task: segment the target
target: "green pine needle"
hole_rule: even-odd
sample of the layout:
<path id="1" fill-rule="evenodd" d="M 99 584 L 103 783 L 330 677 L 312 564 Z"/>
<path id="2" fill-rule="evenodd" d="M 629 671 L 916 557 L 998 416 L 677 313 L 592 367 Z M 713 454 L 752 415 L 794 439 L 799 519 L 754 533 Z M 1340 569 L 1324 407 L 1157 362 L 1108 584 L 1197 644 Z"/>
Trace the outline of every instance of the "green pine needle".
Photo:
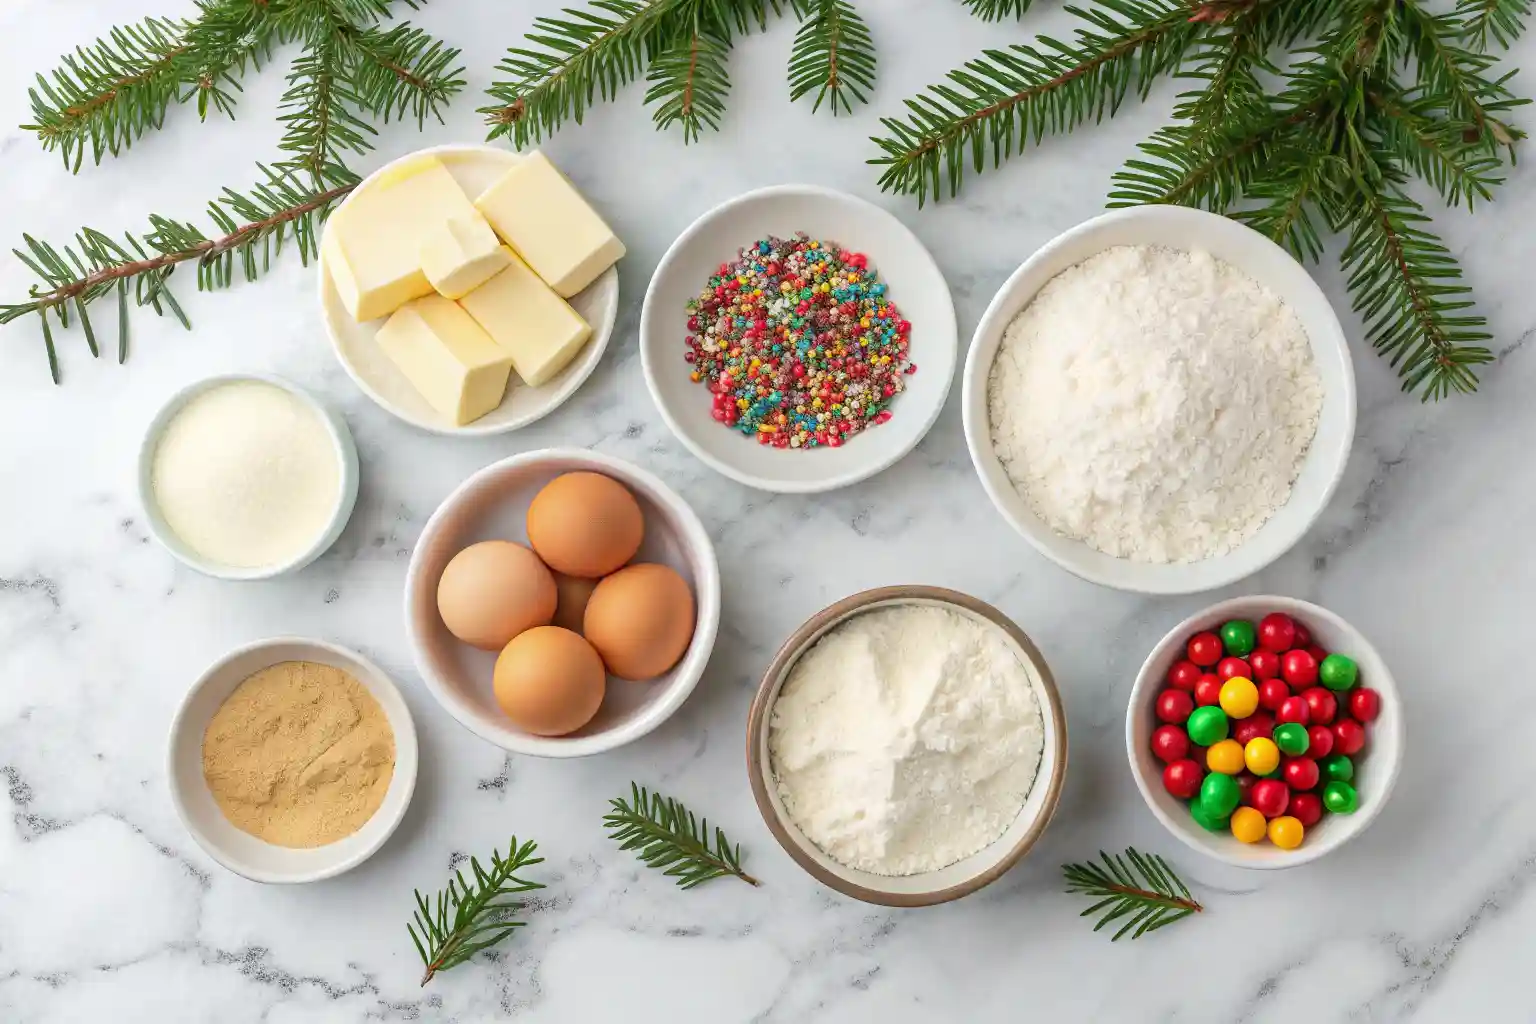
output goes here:
<path id="1" fill-rule="evenodd" d="M 961 0 L 975 16 L 987 21 L 998 21 L 1010 18 L 1021 19 L 1031 6 L 1031 0 Z"/>
<path id="2" fill-rule="evenodd" d="M 1099 916 L 1093 931 L 1099 931 L 1115 921 L 1121 925 L 1111 938 L 1114 942 L 1127 935 L 1134 940 L 1204 909 L 1165 861 L 1155 854 L 1142 854 L 1130 847 L 1123 855 L 1110 855 L 1100 850 L 1101 863 L 1067 864 L 1063 869 L 1067 882 L 1067 892 L 1097 898 L 1096 902 L 1081 913 L 1082 917 Z"/>
<path id="3" fill-rule="evenodd" d="M 1468 40 L 1479 52 L 1488 50 L 1491 41 L 1505 49 L 1509 48 L 1520 35 L 1531 11 L 1531 0 L 1461 0 L 1455 13 L 1462 21 L 1462 37 Z"/>
<path id="4" fill-rule="evenodd" d="M 457 967 L 482 951 L 496 944 L 527 923 L 514 917 L 526 904 L 514 898 L 520 894 L 544 888 L 543 884 L 518 878 L 518 871 L 544 862 L 534 855 L 537 846 L 532 840 L 519 846 L 515 836 L 510 840 L 507 858 L 493 849 L 489 871 L 474 856 L 469 861 L 474 882 L 467 881 L 462 870 L 455 871 L 446 888 L 430 900 L 415 890 L 416 909 L 408 931 L 425 968 L 420 985 L 427 985 L 437 973 Z"/>
<path id="5" fill-rule="evenodd" d="M 680 123 L 685 144 L 696 141 L 704 127 L 718 131 L 729 86 L 726 61 L 731 45 L 730 39 L 700 12 L 695 11 L 691 25 L 682 36 L 669 44 L 650 63 L 646 79 L 649 85 L 644 99 L 647 104 L 657 104 L 653 119 L 659 130 Z"/>
<path id="6" fill-rule="evenodd" d="M 650 867 L 663 870 L 666 876 L 675 878 L 680 887 L 686 889 L 729 875 L 755 886 L 761 884 L 741 868 L 741 847 L 732 845 L 721 829 L 715 827 L 712 838 L 707 820 L 700 820 L 679 801 L 652 793 L 632 782 L 630 801 L 619 798 L 610 801 L 612 811 L 603 818 L 603 825 L 610 830 L 609 838 L 619 843 L 622 850 L 636 850 L 641 861 Z"/>
<path id="7" fill-rule="evenodd" d="M 866 104 L 868 93 L 873 89 L 876 71 L 876 52 L 867 26 L 858 12 L 847 0 L 808 0 L 808 9 L 795 38 L 789 68 L 792 102 L 815 90 L 813 113 L 826 101 L 832 113 L 851 112 L 853 103 Z"/>

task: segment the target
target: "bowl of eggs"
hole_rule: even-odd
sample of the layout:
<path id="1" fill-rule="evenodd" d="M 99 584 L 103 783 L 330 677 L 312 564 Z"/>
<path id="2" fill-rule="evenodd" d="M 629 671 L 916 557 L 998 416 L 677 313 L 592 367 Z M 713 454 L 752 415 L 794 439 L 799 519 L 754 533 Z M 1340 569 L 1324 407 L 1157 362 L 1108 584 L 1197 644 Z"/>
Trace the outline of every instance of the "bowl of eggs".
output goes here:
<path id="1" fill-rule="evenodd" d="M 517 455 L 485 467 L 461 484 L 431 516 L 412 554 L 406 584 L 406 622 L 416 664 L 433 696 L 460 723 L 487 741 L 512 752 L 551 757 L 582 757 L 620 747 L 649 733 L 674 713 L 696 687 L 712 650 L 719 622 L 720 588 L 717 561 L 705 528 L 690 507 L 657 477 L 625 461 L 583 449 L 546 449 Z"/>

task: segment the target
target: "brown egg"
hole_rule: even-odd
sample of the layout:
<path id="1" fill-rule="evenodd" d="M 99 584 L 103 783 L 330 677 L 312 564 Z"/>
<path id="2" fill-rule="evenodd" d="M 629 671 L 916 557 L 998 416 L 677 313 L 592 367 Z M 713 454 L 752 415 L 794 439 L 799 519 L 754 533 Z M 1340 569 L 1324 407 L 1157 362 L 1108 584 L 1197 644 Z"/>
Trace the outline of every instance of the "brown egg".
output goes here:
<path id="1" fill-rule="evenodd" d="M 514 637 L 531 627 L 549 624 L 556 610 L 557 592 L 553 576 L 531 549 L 508 541 L 485 541 L 470 546 L 457 553 L 443 570 L 437 586 L 437 605 L 444 624 L 453 635 L 465 643 L 488 650 L 500 650 Z"/>
<path id="2" fill-rule="evenodd" d="M 592 593 L 597 584 L 596 580 L 556 574 L 555 581 L 558 596 L 557 605 L 552 624 L 579 633 L 583 631 L 583 622 L 586 607 Z"/>
<path id="3" fill-rule="evenodd" d="M 592 580 L 606 575 L 622 566 L 637 553 L 643 538 L 644 526 L 640 505 L 626 487 L 609 477 L 593 472 L 571 472 L 555 478 L 535 495 L 527 514 L 527 530 L 531 546 L 553 571 Z"/>
<path id="4" fill-rule="evenodd" d="M 623 568 L 599 581 L 589 600 L 584 617 L 583 635 L 595 647 L 611 674 L 627 680 L 649 680 L 669 670 L 682 656 L 691 642 L 695 623 L 694 599 L 687 583 L 675 570 L 660 564 L 640 563 Z"/>
<path id="5" fill-rule="evenodd" d="M 501 652 L 494 667 L 494 692 L 501 709 L 518 727 L 539 736 L 561 736 L 581 728 L 596 714 L 603 700 L 606 683 L 604 666 L 593 646 L 574 632 L 555 626 L 537 626 L 518 635 Z"/>

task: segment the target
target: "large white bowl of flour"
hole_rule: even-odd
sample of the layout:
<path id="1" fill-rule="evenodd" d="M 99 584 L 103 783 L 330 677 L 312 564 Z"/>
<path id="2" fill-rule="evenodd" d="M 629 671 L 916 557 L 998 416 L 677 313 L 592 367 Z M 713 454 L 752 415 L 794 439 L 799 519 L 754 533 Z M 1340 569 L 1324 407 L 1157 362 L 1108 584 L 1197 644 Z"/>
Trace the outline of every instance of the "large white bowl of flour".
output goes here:
<path id="1" fill-rule="evenodd" d="M 1001 287 L 977 326 L 963 375 L 962 410 L 968 447 L 986 492 L 1003 517 L 1041 553 L 1086 580 L 1119 589 L 1148 593 L 1192 593 L 1226 585 L 1270 565 L 1301 538 L 1327 505 L 1342 475 L 1354 435 L 1356 400 L 1352 362 L 1339 319 L 1321 290 L 1299 263 L 1270 239 L 1228 218 L 1178 206 L 1145 206 L 1108 212 L 1060 235 L 1029 258 Z M 1038 301 L 1041 314 L 1023 321 L 1032 344 L 1013 324 Z"/>

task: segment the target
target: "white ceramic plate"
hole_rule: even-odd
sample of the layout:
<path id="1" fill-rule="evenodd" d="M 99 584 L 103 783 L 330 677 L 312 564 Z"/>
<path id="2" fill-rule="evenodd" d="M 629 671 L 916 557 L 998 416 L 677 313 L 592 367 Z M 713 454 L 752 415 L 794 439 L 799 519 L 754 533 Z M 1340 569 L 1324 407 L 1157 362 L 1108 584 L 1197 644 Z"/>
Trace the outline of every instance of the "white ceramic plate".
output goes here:
<path id="1" fill-rule="evenodd" d="M 360 389 L 386 411 L 421 429 L 445 435 L 474 436 L 508 433 L 537 421 L 566 401 L 593 372 L 608 344 L 618 311 L 618 271 L 612 266 L 568 302 L 592 326 L 593 335 L 573 361 L 552 380 L 537 388 L 526 387 L 513 372 L 504 400 L 498 408 L 468 425 L 456 426 L 435 411 L 377 346 L 376 334 L 384 319 L 357 324 L 340 302 L 323 251 L 318 266 L 322 318 L 338 360 Z M 427 154 L 438 156 L 473 200 L 521 158 L 509 150 L 477 145 L 444 145 L 417 151 L 381 167 L 362 181 L 353 197 L 400 164 Z"/>
<path id="2" fill-rule="evenodd" d="M 963 375 L 962 408 L 967 445 L 986 492 L 1003 517 L 1041 553 L 1082 578 L 1117 589 L 1158 594 L 1192 593 L 1223 586 L 1254 573 L 1283 555 L 1305 534 L 1332 497 L 1346 465 L 1355 430 L 1356 396 L 1351 356 L 1341 326 L 1325 295 L 1303 268 L 1287 252 L 1261 234 L 1228 218 L 1184 207 L 1159 205 L 1122 209 L 1099 216 L 1063 233 L 1035 253 L 1007 280 L 987 308 L 975 332 Z M 1057 533 L 1039 519 L 1013 485 L 992 446 L 987 389 L 990 370 L 1008 324 L 1054 276 L 1105 249 L 1122 245 L 1151 245 L 1204 250 L 1233 265 L 1276 293 L 1293 309 L 1307 333 L 1325 393 L 1319 426 L 1288 501 L 1253 537 L 1226 555 L 1191 563 L 1165 564 L 1139 563 L 1109 555 Z"/>
<path id="3" fill-rule="evenodd" d="M 637 740 L 659 726 L 683 704 L 702 676 L 715 640 L 720 614 L 720 581 L 714 550 L 702 523 L 682 498 L 655 476 L 623 460 L 584 449 L 546 449 L 519 454 L 481 469 L 450 494 L 428 520 L 411 556 L 405 590 L 405 618 L 415 661 L 432 694 L 455 719 L 485 740 L 512 752 L 548 757 L 578 757 L 610 750 Z M 634 561 L 663 563 L 677 570 L 689 584 L 695 597 L 696 623 L 693 639 L 677 666 L 656 680 L 636 682 L 609 677 L 604 702 L 593 720 L 574 734 L 543 738 L 524 732 L 508 720 L 495 701 L 492 682 L 496 653 L 478 650 L 455 639 L 443 625 L 436 604 L 436 587 L 446 563 L 465 546 L 487 539 L 505 539 L 527 544 L 526 512 L 535 494 L 558 474 L 581 470 L 602 473 L 623 483 L 638 500 L 645 519 L 645 537 Z"/>
<path id="4" fill-rule="evenodd" d="M 312 882 L 342 874 L 372 856 L 396 829 L 413 795 L 418 765 L 417 739 L 410 711 L 396 687 L 380 669 L 356 652 L 322 641 L 291 637 L 280 637 L 258 641 L 233 650 L 211 665 L 190 688 L 172 722 L 167 755 L 167 773 L 173 802 L 185 828 L 209 855 L 230 870 L 254 881 L 272 883 Z M 395 761 L 393 776 L 380 807 L 360 830 L 336 842 L 321 847 L 298 849 L 272 845 L 233 826 L 219 809 L 202 773 L 202 741 L 208 722 L 234 689 L 253 673 L 281 662 L 297 660 L 317 662 L 340 668 L 358 680 L 380 704 L 394 735 Z"/>
<path id="5" fill-rule="evenodd" d="M 894 464 L 920 442 L 938 417 L 948 393 L 956 360 L 957 331 L 950 291 L 936 263 L 917 237 L 890 213 L 855 197 L 811 185 L 784 185 L 750 192 L 714 208 L 695 221 L 668 249 L 651 280 L 642 308 L 640 338 L 643 369 L 652 397 L 669 428 L 697 456 L 715 470 L 743 484 L 769 491 L 807 493 L 831 490 L 863 480 Z M 790 237 L 799 232 L 865 253 L 889 289 L 888 297 L 912 325 L 909 356 L 918 370 L 907 379 L 907 389 L 891 403 L 892 420 L 857 434 L 841 447 L 803 451 L 763 446 L 711 419 L 711 394 L 704 385 L 689 380 L 690 366 L 684 359 L 688 303 L 722 262 L 733 260 L 742 247 L 768 236 Z"/>
<path id="6" fill-rule="evenodd" d="M 1148 655 L 1133 685 L 1126 717 L 1126 741 L 1130 768 L 1138 790 L 1159 822 L 1189 847 L 1225 863 L 1247 868 L 1276 869 L 1293 867 L 1317 860 L 1362 833 L 1382 811 L 1400 774 L 1405 743 L 1404 717 L 1400 693 L 1383 658 L 1361 633 L 1335 613 L 1305 601 L 1280 596 L 1252 596 L 1228 600 L 1202 610 L 1175 626 Z M 1186 802 L 1174 798 L 1161 784 L 1163 765 L 1150 750 L 1151 734 L 1159 724 L 1153 708 L 1173 663 L 1184 656 L 1185 643 L 1193 633 L 1215 628 L 1234 618 L 1257 622 L 1265 613 L 1284 612 L 1306 627 L 1326 650 L 1350 656 L 1359 666 L 1359 684 L 1380 692 L 1382 708 L 1377 720 L 1369 725 L 1366 747 L 1354 758 L 1359 807 L 1352 815 L 1325 814 L 1318 824 L 1306 832 L 1301 847 L 1287 851 L 1266 842 L 1242 844 L 1229 833 L 1210 833 L 1193 821 Z"/>

